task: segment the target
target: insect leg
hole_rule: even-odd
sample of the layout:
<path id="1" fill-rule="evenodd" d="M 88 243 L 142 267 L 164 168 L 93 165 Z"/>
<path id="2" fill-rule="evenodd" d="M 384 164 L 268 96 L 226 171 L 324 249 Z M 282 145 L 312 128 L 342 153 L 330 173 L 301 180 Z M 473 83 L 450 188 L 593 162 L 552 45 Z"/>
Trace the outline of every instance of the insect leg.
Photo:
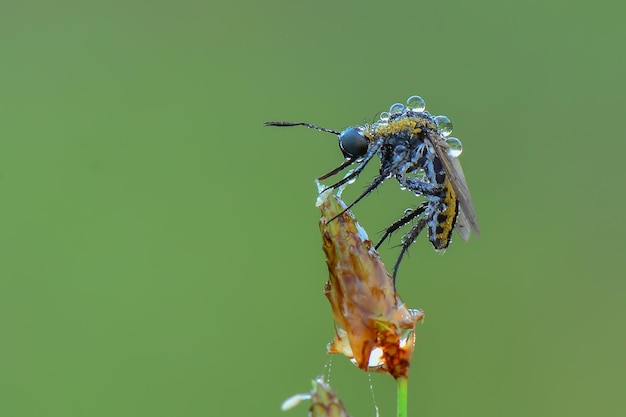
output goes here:
<path id="1" fill-rule="evenodd" d="M 378 187 L 384 181 L 386 177 L 382 175 L 375 177 L 374 179 L 368 186 L 354 201 L 338 214 L 326 222 L 329 223 L 345 213 L 347 211 L 357 204 L 358 202 L 372 191 Z"/>
<path id="2" fill-rule="evenodd" d="M 393 275 L 394 287 L 399 266 L 402 259 L 404 255 L 408 249 L 410 245 L 412 245 L 419 234 L 427 224 L 427 218 L 423 216 L 416 225 L 412 227 L 410 231 L 403 237 L 402 247 L 393 269 Z"/>
<path id="3" fill-rule="evenodd" d="M 427 203 L 422 203 L 417 207 L 413 210 L 404 214 L 402 218 L 401 218 L 385 229 L 384 233 L 382 237 L 375 246 L 375 249 L 378 249 L 381 244 L 394 232 L 411 221 L 416 217 L 422 214 L 425 210 L 427 206 Z"/>
<path id="4" fill-rule="evenodd" d="M 444 189 L 439 185 L 417 179 L 417 178 L 403 176 L 403 177 L 398 178 L 398 181 L 408 189 L 415 193 L 416 195 L 421 196 L 443 197 L 445 193 Z"/>
<path id="5" fill-rule="evenodd" d="M 318 181 L 321 181 L 327 178 L 336 174 L 348 166 L 355 162 L 355 158 L 346 158 L 343 163 L 329 172 L 317 178 Z"/>
<path id="6" fill-rule="evenodd" d="M 334 184 L 321 191 L 324 192 L 330 189 L 334 189 L 350 181 L 361 173 L 367 164 L 374 156 L 382 145 L 383 141 L 379 140 L 378 142 L 374 143 L 368 151 L 368 152 L 363 159 L 354 170 L 341 180 Z"/>

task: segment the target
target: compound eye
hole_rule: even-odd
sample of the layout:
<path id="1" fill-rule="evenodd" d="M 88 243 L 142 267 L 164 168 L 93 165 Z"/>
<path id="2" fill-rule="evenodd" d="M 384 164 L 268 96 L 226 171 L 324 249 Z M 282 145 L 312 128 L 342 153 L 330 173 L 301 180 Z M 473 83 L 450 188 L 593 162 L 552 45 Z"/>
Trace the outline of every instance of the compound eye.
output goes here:
<path id="1" fill-rule="evenodd" d="M 368 140 L 355 128 L 349 128 L 340 133 L 339 138 L 339 144 L 341 149 L 345 156 L 355 158 L 364 156 L 368 150 Z"/>

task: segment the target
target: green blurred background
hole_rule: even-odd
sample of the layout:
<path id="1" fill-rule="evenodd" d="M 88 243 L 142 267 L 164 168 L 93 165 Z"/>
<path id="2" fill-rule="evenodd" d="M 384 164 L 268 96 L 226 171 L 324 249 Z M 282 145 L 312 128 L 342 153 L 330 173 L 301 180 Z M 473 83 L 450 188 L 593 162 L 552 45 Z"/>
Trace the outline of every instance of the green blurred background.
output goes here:
<path id="1" fill-rule="evenodd" d="M 481 239 L 455 240 L 445 255 L 435 253 L 422 237 L 400 269 L 399 292 L 410 306 L 426 309 L 426 322 L 418 327 L 418 340 L 410 384 L 409 416 L 622 416 L 626 414 L 625 241 L 623 157 L 626 145 L 620 123 L 626 105 L 623 4 L 599 1 L 293 2 L 0 2 L 0 416 L 276 416 L 285 397 L 308 390 L 310 379 L 326 370 L 325 345 L 333 336 L 332 318 L 322 290 L 327 274 L 317 227 L 314 179 L 342 160 L 335 138 L 312 130 L 262 128 L 263 120 L 307 121 L 338 129 L 366 121 L 414 93 L 423 96 L 431 113 L 449 115 L 465 148 L 462 160 L 481 225 Z M 357 218 L 373 237 L 416 200 L 391 181 L 356 207 Z M 355 417 L 375 415 L 368 377 L 339 356 L 332 360 L 332 383 Z M 395 414 L 395 385 L 389 376 L 373 375 L 372 383 L 382 417 Z M 354 197 L 376 172 L 374 165 L 345 194 Z M 395 260 L 397 239 L 380 252 L 389 265 Z M 305 406 L 283 415 L 306 415 Z"/>

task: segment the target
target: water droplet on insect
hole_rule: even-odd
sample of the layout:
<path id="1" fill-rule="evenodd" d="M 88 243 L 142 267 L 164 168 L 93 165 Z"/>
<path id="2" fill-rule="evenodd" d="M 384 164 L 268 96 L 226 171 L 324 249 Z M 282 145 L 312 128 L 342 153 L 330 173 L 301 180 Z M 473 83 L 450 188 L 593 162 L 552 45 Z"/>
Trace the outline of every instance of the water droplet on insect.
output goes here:
<path id="1" fill-rule="evenodd" d="M 447 137 L 452 132 L 453 128 L 452 124 L 450 120 L 447 116 L 441 115 L 440 115 L 433 118 L 438 127 L 439 132 L 445 137 Z"/>
<path id="2" fill-rule="evenodd" d="M 405 110 L 405 106 L 401 103 L 396 103 L 392 105 L 391 106 L 389 110 L 389 114 L 392 115 L 400 114 Z"/>
<path id="3" fill-rule="evenodd" d="M 460 156 L 462 152 L 462 143 L 458 138 L 454 137 L 449 137 L 445 139 L 448 146 L 448 152 L 447 150 L 448 155 L 449 155 L 456 158 Z"/>
<path id="4" fill-rule="evenodd" d="M 407 208 L 408 209 L 405 209 L 403 214 L 405 215 L 403 216 L 408 216 L 413 213 L 413 209 L 409 208 Z"/>
<path id="5" fill-rule="evenodd" d="M 389 113 L 387 112 L 381 112 L 380 117 L 379 117 L 381 121 L 386 122 L 388 121 L 389 117 Z"/>
<path id="6" fill-rule="evenodd" d="M 425 108 L 425 101 L 419 96 L 415 95 L 410 97 L 407 100 L 407 105 L 413 110 L 419 112 L 423 112 Z"/>
<path id="7" fill-rule="evenodd" d="M 411 244 L 415 242 L 415 239 L 411 239 L 409 235 L 410 234 L 407 234 L 403 236 L 402 237 L 400 240 L 402 245 L 407 244 L 409 244 L 409 240 Z"/>

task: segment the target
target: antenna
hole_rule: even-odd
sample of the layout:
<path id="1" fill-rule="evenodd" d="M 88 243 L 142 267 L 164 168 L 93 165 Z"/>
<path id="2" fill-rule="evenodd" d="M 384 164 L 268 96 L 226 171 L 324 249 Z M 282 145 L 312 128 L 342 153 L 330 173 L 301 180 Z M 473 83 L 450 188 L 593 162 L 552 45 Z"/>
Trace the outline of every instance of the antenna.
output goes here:
<path id="1" fill-rule="evenodd" d="M 308 123 L 304 122 L 292 122 L 272 121 L 264 122 L 264 126 L 290 127 L 291 126 L 302 126 L 324 132 L 333 134 L 338 136 L 341 132 L 331 129 L 322 127 Z"/>

